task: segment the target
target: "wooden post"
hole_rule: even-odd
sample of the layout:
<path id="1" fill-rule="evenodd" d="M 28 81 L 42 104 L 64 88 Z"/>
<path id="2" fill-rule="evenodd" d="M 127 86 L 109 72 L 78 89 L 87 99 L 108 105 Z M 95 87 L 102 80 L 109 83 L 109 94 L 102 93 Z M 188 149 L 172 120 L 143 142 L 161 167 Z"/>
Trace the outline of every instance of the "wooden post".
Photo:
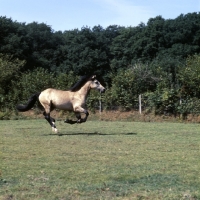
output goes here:
<path id="1" fill-rule="evenodd" d="M 142 109 L 141 98 L 141 93 L 139 96 L 139 113 L 141 114 L 142 113 Z"/>
<path id="2" fill-rule="evenodd" d="M 102 110 L 102 106 L 101 97 L 101 93 L 100 93 L 99 106 L 99 111 L 101 115 Z"/>
<path id="3" fill-rule="evenodd" d="M 182 100 L 181 96 L 179 101 L 180 105 L 182 104 Z M 180 117 L 180 119 L 183 119 L 183 114 L 181 112 Z"/>

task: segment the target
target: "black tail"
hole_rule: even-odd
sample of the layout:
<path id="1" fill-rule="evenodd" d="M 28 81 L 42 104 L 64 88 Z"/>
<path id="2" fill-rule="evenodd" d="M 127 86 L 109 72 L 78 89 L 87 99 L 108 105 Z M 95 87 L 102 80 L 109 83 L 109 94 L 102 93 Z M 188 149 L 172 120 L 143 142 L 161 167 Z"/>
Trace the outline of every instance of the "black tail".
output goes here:
<path id="1" fill-rule="evenodd" d="M 38 98 L 40 94 L 41 93 L 37 93 L 33 95 L 32 95 L 28 101 L 27 104 L 23 105 L 21 104 L 16 106 L 16 109 L 21 112 L 24 112 L 30 110 L 34 105 L 38 99 Z"/>

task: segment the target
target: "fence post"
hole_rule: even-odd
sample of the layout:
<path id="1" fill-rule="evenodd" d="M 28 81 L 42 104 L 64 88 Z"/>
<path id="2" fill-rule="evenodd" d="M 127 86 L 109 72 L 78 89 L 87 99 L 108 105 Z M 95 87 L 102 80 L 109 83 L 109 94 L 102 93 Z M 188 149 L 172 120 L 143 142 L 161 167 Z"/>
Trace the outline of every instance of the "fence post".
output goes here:
<path id="1" fill-rule="evenodd" d="M 142 109 L 141 98 L 141 93 L 139 96 L 139 113 L 141 114 L 142 113 Z"/>
<path id="2" fill-rule="evenodd" d="M 180 97 L 179 103 L 181 106 L 182 102 L 182 98 Z M 183 113 L 180 113 L 180 119 L 183 119 Z"/>
<path id="3" fill-rule="evenodd" d="M 100 93 L 99 106 L 99 111 L 100 115 L 102 111 L 102 107 L 101 96 L 101 91 Z"/>

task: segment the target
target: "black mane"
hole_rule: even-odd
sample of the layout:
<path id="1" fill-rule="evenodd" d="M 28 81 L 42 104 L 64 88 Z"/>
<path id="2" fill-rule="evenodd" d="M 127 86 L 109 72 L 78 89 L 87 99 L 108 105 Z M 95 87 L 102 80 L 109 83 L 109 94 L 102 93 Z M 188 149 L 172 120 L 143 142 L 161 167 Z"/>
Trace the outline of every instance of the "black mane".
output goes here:
<path id="1" fill-rule="evenodd" d="M 77 91 L 90 79 L 91 75 L 85 75 L 83 76 L 82 76 L 78 82 L 73 86 L 71 87 L 70 91 L 72 92 L 76 92 Z"/>

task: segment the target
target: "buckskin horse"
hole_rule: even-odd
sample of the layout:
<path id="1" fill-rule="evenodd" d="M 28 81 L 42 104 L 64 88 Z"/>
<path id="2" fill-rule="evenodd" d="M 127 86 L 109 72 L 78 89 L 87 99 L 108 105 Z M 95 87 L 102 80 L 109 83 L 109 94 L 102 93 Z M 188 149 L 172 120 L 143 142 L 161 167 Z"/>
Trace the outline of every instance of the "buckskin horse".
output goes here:
<path id="1" fill-rule="evenodd" d="M 56 129 L 55 119 L 50 116 L 50 112 L 55 109 L 65 110 L 69 111 L 73 111 L 75 113 L 77 120 L 75 121 L 69 120 L 65 120 L 66 123 L 74 124 L 75 123 L 81 123 L 86 122 L 87 119 L 89 114 L 85 107 L 86 105 L 86 100 L 89 93 L 91 89 L 95 89 L 101 92 L 105 92 L 105 89 L 98 80 L 97 80 L 95 75 L 90 76 L 86 75 L 82 76 L 80 80 L 69 90 L 63 91 L 65 90 L 61 90 L 50 88 L 49 88 L 39 93 L 37 93 L 31 96 L 27 103 L 23 105 L 21 104 L 17 105 L 16 107 L 18 111 L 23 112 L 30 110 L 38 100 L 44 109 L 44 110 L 43 114 L 45 118 L 51 126 L 53 131 L 56 133 L 58 132 L 57 127 Z M 81 118 L 81 113 L 85 114 L 85 118 Z"/>

